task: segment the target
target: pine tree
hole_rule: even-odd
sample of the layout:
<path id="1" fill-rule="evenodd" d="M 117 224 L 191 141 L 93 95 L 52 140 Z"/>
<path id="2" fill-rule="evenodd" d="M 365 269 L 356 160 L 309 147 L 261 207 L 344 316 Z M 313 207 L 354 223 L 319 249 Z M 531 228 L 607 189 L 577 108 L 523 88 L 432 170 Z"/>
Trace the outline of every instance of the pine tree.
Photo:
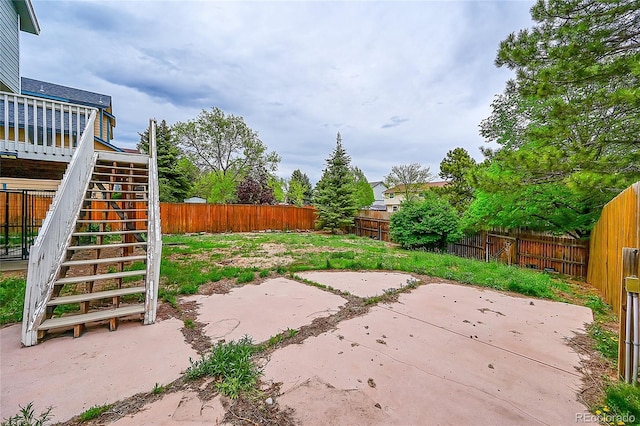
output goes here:
<path id="1" fill-rule="evenodd" d="M 159 193 L 160 201 L 165 202 L 181 202 L 190 196 L 194 176 L 192 176 L 194 168 L 190 164 L 189 160 L 183 156 L 173 136 L 171 127 L 167 125 L 166 121 L 162 120 L 157 127 L 156 132 L 157 158 L 158 169 Z M 140 136 L 140 141 L 137 146 L 140 151 L 148 154 L 149 149 L 148 130 L 145 130 Z"/>
<path id="2" fill-rule="evenodd" d="M 309 179 L 307 175 L 303 173 L 297 168 L 292 174 L 289 183 L 286 197 L 289 203 L 299 206 L 311 204 L 312 194 L 312 187 Z"/>
<path id="3" fill-rule="evenodd" d="M 357 202 L 354 195 L 354 176 L 350 166 L 351 160 L 343 146 L 340 133 L 338 133 L 336 147 L 326 162 L 326 167 L 320 180 L 316 186 L 314 197 L 314 203 L 318 210 L 318 227 L 335 233 L 340 229 L 351 225 L 358 209 Z"/>

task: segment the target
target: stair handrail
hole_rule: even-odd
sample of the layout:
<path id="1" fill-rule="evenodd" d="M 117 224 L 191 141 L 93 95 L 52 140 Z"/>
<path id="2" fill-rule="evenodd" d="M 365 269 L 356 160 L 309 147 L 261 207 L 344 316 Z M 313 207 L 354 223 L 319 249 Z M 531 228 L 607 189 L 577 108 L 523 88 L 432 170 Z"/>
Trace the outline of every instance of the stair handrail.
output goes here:
<path id="1" fill-rule="evenodd" d="M 93 110 L 86 124 L 81 137 L 49 209 L 36 239 L 30 250 L 22 327 L 22 342 L 24 346 L 32 346 L 37 344 L 38 334 L 38 328 L 45 314 L 61 264 L 64 259 L 90 180 L 97 155 L 94 150 L 94 125 L 97 110 Z"/>
<path id="2" fill-rule="evenodd" d="M 157 123 L 155 119 L 150 119 L 148 137 L 149 141 L 148 192 L 148 214 L 147 237 L 147 263 L 145 308 L 144 323 L 146 325 L 155 323 L 158 300 L 158 292 L 160 276 L 160 268 L 162 248 L 162 239 L 160 217 L 159 188 L 158 179 L 156 132 Z"/>

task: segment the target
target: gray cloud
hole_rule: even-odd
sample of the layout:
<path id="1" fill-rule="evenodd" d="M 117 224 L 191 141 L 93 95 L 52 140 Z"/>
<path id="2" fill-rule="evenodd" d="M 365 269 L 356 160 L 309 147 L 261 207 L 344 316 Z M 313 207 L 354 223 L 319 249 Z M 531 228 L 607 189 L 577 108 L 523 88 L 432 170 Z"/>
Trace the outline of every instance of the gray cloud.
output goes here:
<path id="1" fill-rule="evenodd" d="M 419 162 L 435 171 L 447 151 L 461 145 L 477 158 L 482 141 L 477 130 L 478 123 L 490 113 L 489 106 L 494 94 L 501 92 L 511 73 L 492 65 L 499 42 L 510 33 L 531 25 L 528 10 L 534 1 L 514 2 L 493 1 L 441 2 L 258 2 L 88 1 L 76 2 L 33 0 L 42 31 L 39 37 L 21 34 L 22 75 L 112 95 L 117 123 L 115 144 L 134 147 L 151 116 L 171 123 L 194 118 L 200 110 L 218 106 L 228 113 L 243 116 L 247 124 L 258 133 L 267 146 L 281 154 L 280 176 L 288 176 L 298 168 L 317 181 L 334 146 L 338 130 L 354 165 L 359 166 L 371 181 L 383 178 L 393 165 Z"/>

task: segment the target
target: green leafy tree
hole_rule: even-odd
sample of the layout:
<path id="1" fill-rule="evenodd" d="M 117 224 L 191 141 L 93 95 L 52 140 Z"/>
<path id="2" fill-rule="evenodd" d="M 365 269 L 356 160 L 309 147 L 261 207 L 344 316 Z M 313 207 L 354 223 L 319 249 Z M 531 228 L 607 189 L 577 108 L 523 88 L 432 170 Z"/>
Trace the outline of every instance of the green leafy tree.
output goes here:
<path id="1" fill-rule="evenodd" d="M 473 198 L 473 187 L 470 180 L 471 173 L 476 166 L 476 162 L 464 148 L 455 148 L 454 150 L 450 150 L 440 164 L 440 171 L 439 176 L 443 179 L 447 181 L 447 185 L 438 188 L 438 192 L 444 196 L 457 211 L 461 214 L 466 211 Z"/>
<path id="2" fill-rule="evenodd" d="M 433 180 L 433 176 L 429 167 L 424 167 L 418 163 L 410 163 L 412 164 L 405 165 L 393 166 L 390 174 L 384 177 L 384 183 L 387 188 L 391 189 L 397 187 L 404 193 L 405 199 L 404 197 L 405 202 L 414 200 L 422 191 L 420 190 L 423 185 Z"/>
<path id="3" fill-rule="evenodd" d="M 582 236 L 587 235 L 604 204 L 629 185 L 640 178 L 640 65 L 640 47 L 638 43 L 640 12 L 637 1 L 625 0 L 598 1 L 588 0 L 539 0 L 530 11 L 536 26 L 511 35 L 501 43 L 495 64 L 505 66 L 517 72 L 515 80 L 509 82 L 503 95 L 497 97 L 492 106 L 492 115 L 481 124 L 481 132 L 486 139 L 500 144 L 497 150 L 485 150 L 490 164 L 478 168 L 474 176 L 475 188 L 486 195 L 478 199 L 484 203 L 482 217 L 503 217 L 496 212 L 493 216 L 485 209 L 491 206 L 513 212 L 511 219 L 517 216 L 518 200 L 536 193 L 526 210 L 549 216 L 549 229 L 539 222 L 542 229 Z M 515 201 L 511 206 L 488 201 L 490 195 L 494 200 Z M 568 214 L 556 215 L 550 214 L 557 208 Z M 528 219 L 521 223 L 510 222 L 522 227 L 532 221 Z"/>
<path id="4" fill-rule="evenodd" d="M 225 189 L 223 198 L 227 198 L 226 186 L 230 182 L 238 183 L 253 170 L 264 169 L 269 173 L 274 173 L 277 169 L 280 158 L 275 152 L 269 152 L 265 144 L 259 139 L 258 134 L 246 125 L 243 118 L 230 114 L 226 114 L 220 109 L 215 107 L 208 111 L 204 110 L 193 120 L 176 123 L 173 128 L 180 146 L 192 161 L 205 173 L 214 172 L 215 180 L 223 182 Z"/>
<path id="5" fill-rule="evenodd" d="M 286 198 L 289 203 L 299 206 L 307 205 L 311 204 L 312 198 L 312 186 L 307 175 L 303 173 L 297 168 L 292 174 L 288 182 L 288 186 Z"/>
<path id="6" fill-rule="evenodd" d="M 357 167 L 353 167 L 352 169 L 354 176 L 354 194 L 356 198 L 358 208 L 366 208 L 371 206 L 375 200 L 373 190 L 362 170 Z"/>
<path id="7" fill-rule="evenodd" d="M 160 201 L 165 202 L 181 202 L 190 196 L 193 179 L 193 169 L 189 166 L 188 161 L 177 146 L 171 127 L 168 126 L 164 119 L 157 125 L 156 132 L 156 139 L 158 172 L 159 194 Z M 137 146 L 138 150 L 147 154 L 149 153 L 149 138 L 148 129 L 138 135 L 140 135 L 140 140 Z"/>
<path id="8" fill-rule="evenodd" d="M 196 183 L 193 191 L 194 195 L 204 198 L 210 203 L 224 204 L 236 202 L 236 190 L 237 184 L 230 175 L 226 175 L 220 171 L 211 171 L 213 172 L 204 173 Z"/>
<path id="9" fill-rule="evenodd" d="M 407 249 L 426 249 L 431 250 L 435 249 L 444 250 L 447 244 L 458 240 L 461 235 L 458 227 L 459 219 L 457 212 L 446 200 L 429 190 L 423 200 L 405 202 L 402 209 L 392 215 L 390 221 L 390 233 L 391 239 Z"/>
<path id="10" fill-rule="evenodd" d="M 343 228 L 353 224 L 353 220 L 358 209 L 357 201 L 354 195 L 354 176 L 350 167 L 351 160 L 343 146 L 340 133 L 338 133 L 336 147 L 326 162 L 326 167 L 320 180 L 316 186 L 314 197 L 314 203 L 318 210 L 318 228 L 330 230 L 334 233 Z"/>

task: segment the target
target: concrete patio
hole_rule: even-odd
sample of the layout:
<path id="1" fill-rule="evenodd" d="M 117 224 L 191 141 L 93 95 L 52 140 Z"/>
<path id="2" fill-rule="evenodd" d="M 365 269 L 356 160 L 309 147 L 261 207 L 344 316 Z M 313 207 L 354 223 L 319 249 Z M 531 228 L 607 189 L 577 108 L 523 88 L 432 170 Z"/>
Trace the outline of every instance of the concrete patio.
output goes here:
<path id="1" fill-rule="evenodd" d="M 432 282 L 400 295 L 398 302 L 373 306 L 367 314 L 340 322 L 335 329 L 274 351 L 266 362 L 263 381 L 283 384 L 277 404 L 295 408 L 295 417 L 304 424 L 517 424 L 548 425 L 576 423 L 576 414 L 587 411 L 575 398 L 580 388 L 579 357 L 567 344 L 567 339 L 584 330 L 584 324 L 593 320 L 589 308 L 510 295 L 468 286 Z M 109 404 L 179 378 L 197 353 L 183 338 L 181 321 L 172 318 L 144 327 L 134 323 L 124 324 L 115 333 L 94 329 L 78 339 L 59 337 L 30 348 L 20 348 L 19 324 L 0 330 L 0 419 L 16 414 L 19 406 L 33 401 L 37 413 L 52 405 L 55 422 L 65 421 L 95 405 Z M 274 278 L 257 285 L 251 283 L 225 294 L 199 295 L 182 299 L 197 303 L 198 322 L 206 323 L 204 331 L 212 341 L 237 339 L 246 334 L 258 342 L 284 331 L 310 324 L 313 319 L 334 314 L 348 301 L 341 296 L 286 278 Z M 204 402 L 193 392 L 169 392 L 137 413 L 123 417 L 117 424 L 220 424 L 225 412 L 218 397 Z M 310 272 L 299 275 L 305 279 L 358 295 L 370 296 L 404 285 L 414 277 L 399 273 Z"/>

